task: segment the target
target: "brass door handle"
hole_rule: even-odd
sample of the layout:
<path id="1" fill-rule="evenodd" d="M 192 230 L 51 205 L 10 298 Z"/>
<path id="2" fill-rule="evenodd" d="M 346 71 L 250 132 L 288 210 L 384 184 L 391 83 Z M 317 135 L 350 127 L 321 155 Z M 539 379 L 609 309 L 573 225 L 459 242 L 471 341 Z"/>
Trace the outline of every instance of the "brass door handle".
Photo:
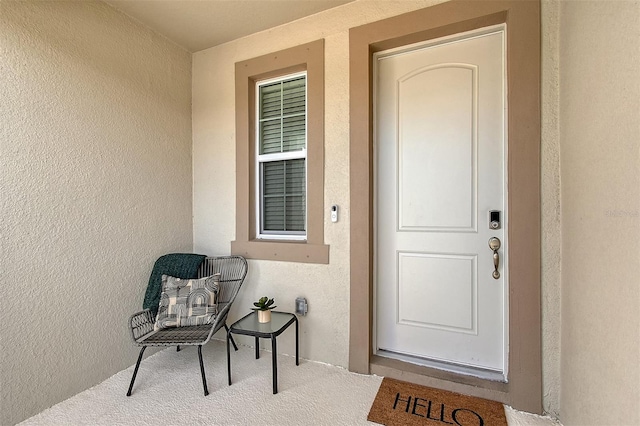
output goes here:
<path id="1" fill-rule="evenodd" d="M 493 237 L 489 239 L 489 246 L 493 253 L 494 270 L 492 274 L 494 279 L 500 279 L 500 272 L 498 271 L 499 267 L 499 255 L 498 251 L 502 245 L 498 237 Z"/>

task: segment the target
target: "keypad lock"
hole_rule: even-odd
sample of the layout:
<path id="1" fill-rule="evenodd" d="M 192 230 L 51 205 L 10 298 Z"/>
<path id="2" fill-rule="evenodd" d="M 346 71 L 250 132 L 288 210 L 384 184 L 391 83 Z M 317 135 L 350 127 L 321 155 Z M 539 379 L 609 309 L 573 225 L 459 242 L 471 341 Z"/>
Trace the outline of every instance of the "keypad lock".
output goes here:
<path id="1" fill-rule="evenodd" d="M 502 212 L 495 210 L 491 210 L 493 211 L 489 211 L 489 228 L 493 230 L 496 230 L 501 228 L 501 222 L 500 213 Z"/>

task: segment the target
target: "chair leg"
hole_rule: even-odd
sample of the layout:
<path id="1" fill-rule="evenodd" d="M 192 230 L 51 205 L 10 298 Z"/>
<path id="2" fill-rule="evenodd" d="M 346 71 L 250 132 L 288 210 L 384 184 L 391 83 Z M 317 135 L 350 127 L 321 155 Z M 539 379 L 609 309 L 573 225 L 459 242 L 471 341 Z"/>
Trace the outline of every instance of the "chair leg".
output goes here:
<path id="1" fill-rule="evenodd" d="M 205 373 L 202 357 L 202 345 L 198 345 L 198 351 L 200 366 L 201 372 L 204 391 L 204 396 L 206 396 L 209 394 L 207 386 L 206 378 Z"/>
<path id="2" fill-rule="evenodd" d="M 230 340 L 233 346 L 235 351 L 238 351 L 238 348 L 232 336 L 230 335 L 229 334 Z M 225 322 L 224 327 L 228 334 L 229 333 L 229 329 L 226 323 Z"/>
<path id="3" fill-rule="evenodd" d="M 139 356 L 137 362 L 130 384 L 127 394 L 127 396 L 131 396 L 132 389 L 136 378 L 137 374 L 146 346 L 143 346 L 139 354 Z"/>

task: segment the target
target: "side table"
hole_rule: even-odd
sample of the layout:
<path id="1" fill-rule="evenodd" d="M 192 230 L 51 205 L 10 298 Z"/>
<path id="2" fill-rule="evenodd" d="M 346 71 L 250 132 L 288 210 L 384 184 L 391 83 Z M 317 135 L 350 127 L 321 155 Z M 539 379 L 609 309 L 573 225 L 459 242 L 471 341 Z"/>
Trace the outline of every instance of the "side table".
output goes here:
<path id="1" fill-rule="evenodd" d="M 257 311 L 253 311 L 231 325 L 227 333 L 227 352 L 228 382 L 231 386 L 231 360 L 229 342 L 231 339 L 231 334 L 239 334 L 253 336 L 255 337 L 255 351 L 256 359 L 259 359 L 259 338 L 270 338 L 272 347 L 272 364 L 273 386 L 273 394 L 277 394 L 277 359 L 276 338 L 292 324 L 295 323 L 296 351 L 296 365 L 299 366 L 299 345 L 298 320 L 295 314 L 283 312 L 272 311 L 271 316 L 271 321 L 267 323 L 258 323 Z"/>

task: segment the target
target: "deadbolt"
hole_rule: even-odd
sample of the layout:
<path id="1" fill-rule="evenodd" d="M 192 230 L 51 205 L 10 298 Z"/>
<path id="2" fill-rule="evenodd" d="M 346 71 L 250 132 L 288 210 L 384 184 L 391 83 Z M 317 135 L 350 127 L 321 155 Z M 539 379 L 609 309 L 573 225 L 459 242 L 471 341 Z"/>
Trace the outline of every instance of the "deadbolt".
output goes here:
<path id="1" fill-rule="evenodd" d="M 489 228 L 493 230 L 500 229 L 501 227 L 500 211 L 495 210 L 491 210 L 490 212 L 489 210 Z"/>

